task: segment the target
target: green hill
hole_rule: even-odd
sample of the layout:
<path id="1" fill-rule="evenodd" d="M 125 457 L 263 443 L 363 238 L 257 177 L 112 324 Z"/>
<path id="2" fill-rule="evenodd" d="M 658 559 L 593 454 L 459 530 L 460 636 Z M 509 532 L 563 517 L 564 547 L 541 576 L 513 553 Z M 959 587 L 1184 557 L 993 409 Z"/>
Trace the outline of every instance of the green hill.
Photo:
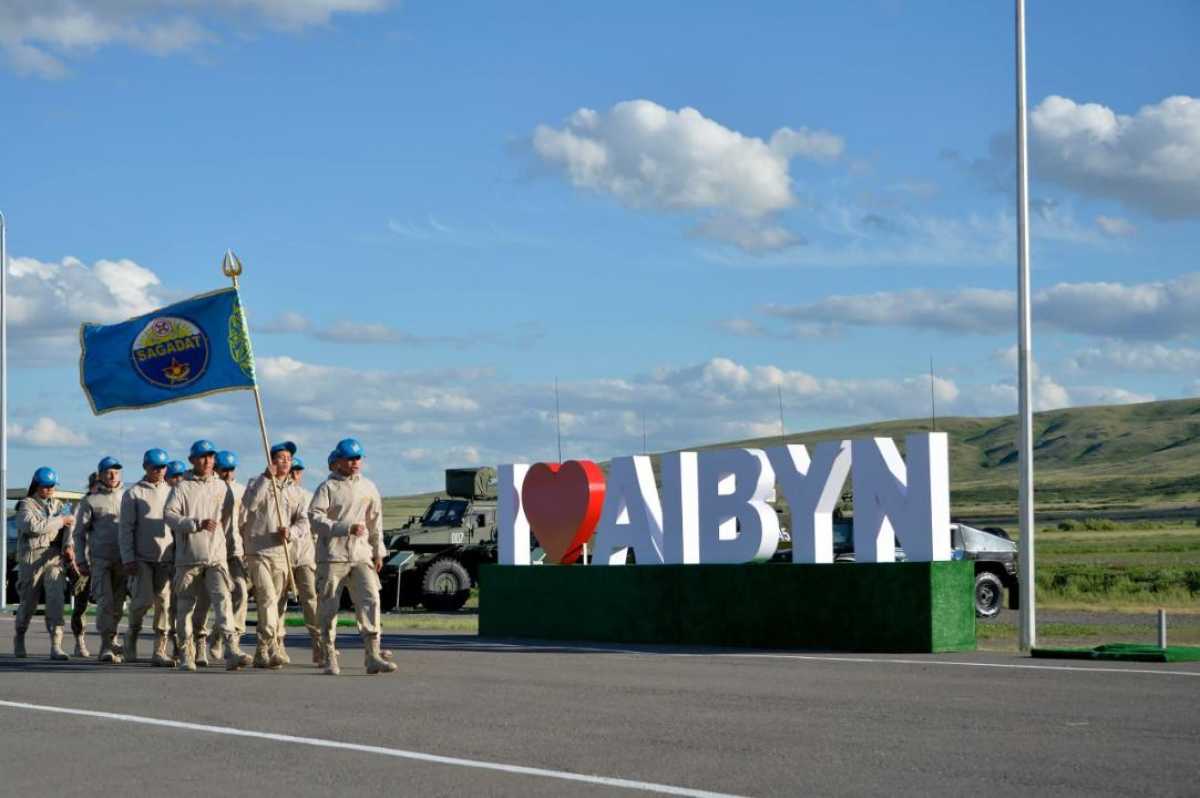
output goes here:
<path id="1" fill-rule="evenodd" d="M 1035 497 L 1038 513 L 1141 516 L 1200 508 L 1200 398 L 1126 405 L 1082 407 L 1035 414 Z M 937 430 L 949 433 L 952 489 L 952 512 L 957 518 L 1014 518 L 1017 504 L 1016 416 L 984 418 L 949 417 L 937 419 Z M 879 436 L 893 437 L 903 452 L 905 434 L 930 430 L 930 419 L 908 419 L 786 435 L 786 442 L 812 445 L 821 441 Z M 433 493 L 387 500 L 385 510 L 391 519 L 425 508 Z M 779 436 L 686 447 L 691 451 L 735 446 L 764 447 L 780 444 Z M 651 455 L 657 473 L 661 455 Z"/>

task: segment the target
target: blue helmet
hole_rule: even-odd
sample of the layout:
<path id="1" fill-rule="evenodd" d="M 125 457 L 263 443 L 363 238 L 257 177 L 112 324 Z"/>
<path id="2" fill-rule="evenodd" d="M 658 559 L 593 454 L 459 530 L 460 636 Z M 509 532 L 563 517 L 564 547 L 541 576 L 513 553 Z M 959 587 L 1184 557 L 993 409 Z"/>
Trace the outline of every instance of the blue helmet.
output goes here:
<path id="1" fill-rule="evenodd" d="M 236 453 L 226 450 L 221 450 L 216 455 L 216 459 L 215 466 L 217 470 L 235 470 L 238 466 L 238 459 Z"/>
<path id="2" fill-rule="evenodd" d="M 169 461 L 168 453 L 164 450 L 159 448 L 153 448 L 146 451 L 143 458 L 143 466 L 146 468 L 158 468 L 167 466 Z"/>
<path id="3" fill-rule="evenodd" d="M 55 487 L 58 483 L 58 476 L 55 470 L 50 467 L 39 467 L 34 473 L 32 481 L 38 486 L 43 487 Z"/>
<path id="4" fill-rule="evenodd" d="M 334 449 L 334 453 L 337 459 L 357 459 L 364 456 L 363 447 L 357 439 L 351 438 L 347 438 L 340 441 Z"/>
<path id="5" fill-rule="evenodd" d="M 292 462 L 291 471 L 305 470 L 304 460 L 299 456 L 294 456 Z"/>
<path id="6" fill-rule="evenodd" d="M 327 459 L 327 463 L 330 468 L 332 468 L 334 462 L 338 459 L 336 450 L 330 452 Z"/>
<path id="7" fill-rule="evenodd" d="M 110 456 L 106 456 L 100 460 L 97 467 L 97 473 L 100 474 L 106 470 L 111 469 L 122 469 L 122 465 L 117 458 Z"/>
<path id="8" fill-rule="evenodd" d="M 273 445 L 270 447 L 270 454 L 273 455 L 280 451 L 287 451 L 294 456 L 297 451 L 297 447 L 295 443 L 291 441 L 284 441 Z"/>
<path id="9" fill-rule="evenodd" d="M 169 462 L 167 465 L 167 469 L 166 476 L 169 477 L 183 476 L 187 471 L 187 465 L 181 461 L 175 460 Z"/>
<path id="10" fill-rule="evenodd" d="M 210 441 L 201 438 L 192 444 L 189 454 L 189 458 L 193 458 L 216 453 L 215 445 Z"/>

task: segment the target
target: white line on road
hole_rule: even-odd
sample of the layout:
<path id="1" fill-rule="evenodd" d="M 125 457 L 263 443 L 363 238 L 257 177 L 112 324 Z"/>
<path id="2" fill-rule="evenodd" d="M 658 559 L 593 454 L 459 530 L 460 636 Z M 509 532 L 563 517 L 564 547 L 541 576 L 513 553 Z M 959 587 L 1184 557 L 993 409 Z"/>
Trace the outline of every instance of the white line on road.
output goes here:
<path id="1" fill-rule="evenodd" d="M 255 731 L 222 726 L 192 723 L 125 714 L 41 705 L 15 701 L 0 700 L 0 707 L 88 717 L 236 737 L 244 737 L 358 752 L 447 765 L 592 784 L 637 791 L 697 798 L 739 798 L 734 795 L 670 785 L 531 767 L 437 755 L 413 751 L 332 740 Z"/>

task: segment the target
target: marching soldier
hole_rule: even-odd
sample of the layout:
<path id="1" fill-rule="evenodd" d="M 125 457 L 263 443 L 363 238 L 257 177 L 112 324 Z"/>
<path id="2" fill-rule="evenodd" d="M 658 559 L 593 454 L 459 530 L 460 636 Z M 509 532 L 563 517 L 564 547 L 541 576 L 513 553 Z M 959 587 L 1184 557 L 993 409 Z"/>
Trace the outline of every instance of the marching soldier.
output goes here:
<path id="1" fill-rule="evenodd" d="M 68 583 L 69 597 L 72 606 L 70 623 L 75 642 L 74 657 L 87 658 L 92 655 L 86 645 L 86 614 L 90 601 L 90 579 L 79 572 L 72 548 L 64 552 L 69 579 Z M 96 472 L 91 472 L 88 478 L 87 495 L 97 493 L 99 479 Z"/>
<path id="2" fill-rule="evenodd" d="M 226 670 L 235 670 L 250 664 L 252 659 L 241 652 L 230 618 L 230 579 L 227 560 L 241 558 L 242 549 L 233 494 L 228 485 L 214 474 L 216 450 L 211 442 L 202 439 L 192 445 L 189 458 L 193 469 L 169 494 L 164 510 L 164 518 L 175 538 L 175 586 L 178 600 L 177 617 L 177 636 L 181 650 L 180 669 L 191 671 L 196 670 L 196 650 L 192 635 L 192 616 L 199 594 L 207 595 L 214 614 L 214 633 L 223 637 Z"/>
<path id="3" fill-rule="evenodd" d="M 247 568 L 254 586 L 258 610 L 257 643 L 253 666 L 260 668 L 278 668 L 290 662 L 285 649 L 283 616 L 279 606 L 286 608 L 289 570 L 288 550 L 290 542 L 310 536 L 306 496 L 291 480 L 290 475 L 295 444 L 287 440 L 270 447 L 271 461 L 266 471 L 249 482 L 243 500 L 246 525 L 243 530 L 247 554 Z"/>
<path id="4" fill-rule="evenodd" d="M 318 627 L 315 548 L 311 527 L 306 527 L 305 532 L 289 540 L 293 579 L 297 596 L 311 643 L 313 665 L 322 666 L 320 634 Z M 312 499 L 312 493 L 301 486 L 305 466 L 301 457 L 297 455 L 292 458 L 291 471 L 292 482 L 302 496 L 302 504 L 306 514 Z M 286 611 L 287 595 L 281 595 L 279 605 L 280 618 Z"/>
<path id="5" fill-rule="evenodd" d="M 103 663 L 118 663 L 122 662 L 121 649 L 116 640 L 117 629 L 121 619 L 126 595 L 126 574 L 121 562 L 119 543 L 119 524 L 123 489 L 121 479 L 122 466 L 116 458 L 106 455 L 97 466 L 98 482 L 96 492 L 84 497 L 79 503 L 74 530 L 74 546 L 79 572 L 90 580 L 92 598 L 96 606 L 96 626 L 101 638 L 99 661 Z"/>
<path id="6" fill-rule="evenodd" d="M 363 448 L 356 439 L 341 440 L 334 451 L 333 472 L 317 489 L 310 505 L 309 518 L 317 537 L 317 589 L 319 600 L 319 621 L 326 674 L 337 675 L 340 670 L 335 644 L 340 595 L 343 585 L 348 586 L 356 610 L 359 629 L 364 641 L 366 671 L 370 674 L 395 672 L 396 666 L 381 656 L 379 633 L 379 572 L 386 552 L 382 538 L 382 501 L 376 485 L 361 475 Z"/>
<path id="7" fill-rule="evenodd" d="M 244 633 L 248 600 L 248 579 L 242 559 L 231 557 L 227 564 L 231 583 L 230 593 L 231 611 L 230 620 L 234 632 L 239 642 Z M 209 612 L 209 606 L 206 597 L 202 595 L 198 600 L 193 622 L 196 633 L 200 639 L 197 643 L 197 666 L 207 666 L 209 659 L 218 660 L 223 657 L 223 642 L 220 635 L 214 635 L 209 638 L 207 617 Z M 232 489 L 235 505 L 235 518 L 240 531 L 245 521 L 242 503 L 246 487 L 236 481 L 235 476 L 238 460 L 236 453 L 226 450 L 216 452 L 215 469 L 218 477 Z M 207 650 L 203 643 L 208 638 Z M 243 536 L 242 543 L 244 549 L 245 541 Z"/>
<path id="8" fill-rule="evenodd" d="M 62 502 L 53 496 L 58 480 L 55 470 L 42 466 L 35 471 L 25 498 L 17 504 L 17 549 L 19 608 L 16 618 L 13 648 L 15 657 L 26 658 L 25 636 L 38 602 L 40 588 L 45 592 L 45 622 L 51 641 L 50 659 L 64 661 L 70 659 L 62 649 L 64 586 L 63 555 L 71 550 L 70 533 L 75 521 L 74 517 L 62 514 Z"/>
<path id="9" fill-rule="evenodd" d="M 176 632 L 177 602 L 174 577 L 171 578 L 170 585 L 169 635 L 172 645 L 172 659 L 178 662 L 180 653 Z M 165 481 L 169 488 L 173 488 L 182 481 L 188 470 L 187 466 L 183 461 L 174 460 L 169 462 L 166 470 Z M 174 549 L 172 545 L 172 568 L 173 566 Z"/>
<path id="10" fill-rule="evenodd" d="M 165 478 L 168 465 L 168 454 L 157 448 L 146 451 L 143 459 L 144 475 L 142 480 L 127 490 L 121 504 L 119 540 L 122 560 L 126 574 L 133 578 L 133 593 L 125 642 L 125 659 L 130 662 L 136 662 L 138 638 L 145 613 L 153 606 L 154 647 L 151 661 L 154 666 L 174 667 L 175 661 L 167 655 L 167 639 L 170 628 L 171 586 L 175 542 L 163 519 L 163 509 L 171 489 Z"/>
<path id="11" fill-rule="evenodd" d="M 173 460 L 168 463 L 165 475 L 165 480 L 168 486 L 172 488 L 181 482 L 187 472 L 187 465 L 181 461 Z"/>

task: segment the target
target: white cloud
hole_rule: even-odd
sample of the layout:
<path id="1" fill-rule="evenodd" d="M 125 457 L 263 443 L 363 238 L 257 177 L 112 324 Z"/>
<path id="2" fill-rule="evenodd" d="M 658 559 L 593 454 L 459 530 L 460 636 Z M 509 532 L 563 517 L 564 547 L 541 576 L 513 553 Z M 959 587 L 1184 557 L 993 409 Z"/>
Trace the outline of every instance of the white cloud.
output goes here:
<path id="1" fill-rule="evenodd" d="M 1162 218 L 1200 217 L 1200 100 L 1186 96 L 1171 96 L 1156 104 L 1144 106 L 1133 116 L 1119 114 L 1107 107 L 1096 103 L 1081 104 L 1060 96 L 1049 96 L 1034 108 L 1030 116 L 1035 174 L 1088 195 L 1117 199 L 1129 207 L 1147 211 Z"/>
<path id="2" fill-rule="evenodd" d="M 9 439 L 14 445 L 44 448 L 62 448 L 83 446 L 89 442 L 85 434 L 78 433 L 62 425 L 51 417 L 38 417 L 31 425 L 10 424 L 8 429 Z"/>
<path id="3" fill-rule="evenodd" d="M 668 211 L 712 213 L 717 221 L 702 221 L 696 232 L 700 235 L 723 238 L 748 251 L 775 249 L 796 243 L 797 237 L 763 220 L 795 203 L 788 163 L 794 156 L 826 161 L 840 156 L 844 147 L 841 137 L 825 131 L 778 129 L 768 141 L 727 128 L 688 106 L 674 111 L 647 100 L 620 101 L 605 113 L 582 107 L 570 116 L 562 129 L 539 124 L 532 137 L 533 152 L 545 163 L 560 172 L 576 187 L 611 196 L 628 207 Z"/>
<path id="4" fill-rule="evenodd" d="M 1157 343 L 1128 343 L 1117 341 L 1110 341 L 1099 347 L 1093 347 L 1080 351 L 1069 359 L 1068 364 L 1072 369 L 1082 372 L 1104 372 L 1113 371 L 1151 373 L 1200 373 L 1200 349 L 1183 346 L 1170 347 Z"/>
<path id="5" fill-rule="evenodd" d="M 1089 283 L 1060 283 L 1036 293 L 1032 299 L 1034 323 L 1068 333 L 1128 339 L 1161 340 L 1200 335 L 1200 273 L 1191 273 L 1162 281 L 1134 284 L 1097 282 Z M 1005 334 L 1015 329 L 1017 303 L 1013 291 L 969 288 L 949 291 L 919 290 L 852 295 L 833 295 L 806 305 L 768 305 L 763 310 L 768 316 L 811 324 L 824 324 L 833 329 L 842 326 L 905 327 L 958 333 Z"/>
<path id="6" fill-rule="evenodd" d="M 328 24 L 335 14 L 379 12 L 387 8 L 391 0 L 213 0 L 204 3 L 191 0 L 6 0 L 0 6 L 0 47 L 4 50 L 13 69 L 19 74 L 58 79 L 68 74 L 67 61 L 107 46 L 122 45 L 161 56 L 194 49 L 197 45 L 219 39 L 218 29 L 232 27 L 254 30 L 257 26 L 289 31 Z"/>
<path id="7" fill-rule="evenodd" d="M 289 311 L 280 314 L 273 319 L 263 324 L 252 324 L 252 331 L 267 334 L 291 334 L 308 332 L 312 327 L 311 321 L 307 317 L 295 312 Z"/>
<path id="8" fill-rule="evenodd" d="M 1131 237 L 1136 235 L 1136 227 L 1126 219 L 1118 217 L 1111 217 L 1103 215 L 1098 215 L 1095 220 L 1097 226 L 1101 229 L 1104 234 L 1115 237 Z"/>

